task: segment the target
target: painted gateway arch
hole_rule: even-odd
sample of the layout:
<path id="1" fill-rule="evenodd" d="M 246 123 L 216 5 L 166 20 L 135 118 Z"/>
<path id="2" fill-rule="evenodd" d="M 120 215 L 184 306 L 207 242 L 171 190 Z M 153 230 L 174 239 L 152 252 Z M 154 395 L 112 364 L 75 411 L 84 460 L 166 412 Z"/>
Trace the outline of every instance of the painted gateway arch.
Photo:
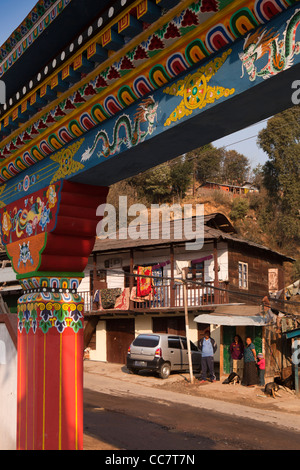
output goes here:
<path id="1" fill-rule="evenodd" d="M 83 431 L 83 303 L 76 290 L 94 244 L 97 223 L 96 208 L 105 201 L 111 184 L 238 130 L 291 106 L 294 82 L 300 79 L 300 59 L 299 2 L 290 0 L 181 0 L 119 0 L 103 2 L 88 0 L 39 0 L 35 7 L 0 49 L 0 78 L 6 83 L 7 101 L 1 108 L 0 179 L 0 216 L 2 240 L 24 291 L 18 305 L 19 328 L 18 341 L 18 449 L 82 449 Z"/>

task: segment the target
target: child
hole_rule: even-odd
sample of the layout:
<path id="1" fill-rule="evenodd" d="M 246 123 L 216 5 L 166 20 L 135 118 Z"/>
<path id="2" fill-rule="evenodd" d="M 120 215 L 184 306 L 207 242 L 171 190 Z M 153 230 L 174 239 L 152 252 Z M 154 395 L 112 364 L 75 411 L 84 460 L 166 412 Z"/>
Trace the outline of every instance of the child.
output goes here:
<path id="1" fill-rule="evenodd" d="M 259 368 L 259 384 L 260 386 L 264 386 L 265 385 L 265 381 L 264 377 L 265 373 L 265 360 L 262 353 L 259 353 L 257 356 L 257 364 Z"/>

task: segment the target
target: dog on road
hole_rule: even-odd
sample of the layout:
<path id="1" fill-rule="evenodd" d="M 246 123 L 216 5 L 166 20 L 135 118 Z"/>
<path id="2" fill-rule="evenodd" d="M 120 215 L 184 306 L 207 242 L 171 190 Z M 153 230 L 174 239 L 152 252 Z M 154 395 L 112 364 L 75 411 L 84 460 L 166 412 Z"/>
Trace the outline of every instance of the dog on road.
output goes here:
<path id="1" fill-rule="evenodd" d="M 228 377 L 221 383 L 226 384 L 231 384 L 235 385 L 239 383 L 240 383 L 240 379 L 239 375 L 234 372 L 231 372 Z"/>
<path id="2" fill-rule="evenodd" d="M 274 382 L 270 382 L 265 385 L 265 387 L 264 391 L 265 395 L 275 398 L 276 398 L 276 396 L 280 397 L 281 396 L 277 393 L 279 389 L 279 385 L 278 384 Z"/>

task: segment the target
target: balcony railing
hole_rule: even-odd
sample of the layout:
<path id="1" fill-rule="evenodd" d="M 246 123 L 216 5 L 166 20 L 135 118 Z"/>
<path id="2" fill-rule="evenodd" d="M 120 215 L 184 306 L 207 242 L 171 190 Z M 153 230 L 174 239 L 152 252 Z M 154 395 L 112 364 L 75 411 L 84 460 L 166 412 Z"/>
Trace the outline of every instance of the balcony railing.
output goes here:
<path id="1" fill-rule="evenodd" d="M 156 286 L 151 294 L 150 299 L 145 300 L 139 297 L 139 301 L 128 299 L 128 310 L 141 311 L 156 309 L 161 309 L 184 308 L 184 290 L 182 284 L 174 283 L 174 286 L 168 285 Z M 228 303 L 228 294 L 226 291 L 226 283 L 219 283 L 220 290 L 214 288 L 213 281 L 203 286 L 198 286 L 188 285 L 187 290 L 187 308 L 207 306 L 214 304 L 221 304 Z M 106 310 L 100 307 L 100 303 L 94 302 L 94 296 L 89 292 L 79 292 L 84 301 L 84 307 L 86 312 L 101 310 L 105 311 Z M 119 310 L 125 310 L 123 308 Z"/>

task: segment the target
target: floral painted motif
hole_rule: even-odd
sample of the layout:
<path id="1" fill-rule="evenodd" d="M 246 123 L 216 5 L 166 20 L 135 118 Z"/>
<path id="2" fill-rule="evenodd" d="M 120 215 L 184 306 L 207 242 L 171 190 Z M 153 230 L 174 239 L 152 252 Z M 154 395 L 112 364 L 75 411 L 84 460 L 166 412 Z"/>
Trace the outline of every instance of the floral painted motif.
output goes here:
<path id="1" fill-rule="evenodd" d="M 50 222 L 50 208 L 44 207 L 43 212 L 42 210 L 41 218 L 39 224 L 41 227 L 43 231 L 44 231 L 46 227 Z"/>
<path id="2" fill-rule="evenodd" d="M 235 89 L 229 89 L 217 86 L 211 86 L 208 84 L 211 79 L 222 66 L 232 51 L 230 49 L 221 55 L 223 56 L 215 58 L 215 59 L 199 69 L 194 73 L 189 75 L 184 79 L 179 81 L 170 87 L 165 88 L 164 93 L 175 96 L 180 96 L 183 98 L 181 102 L 171 114 L 165 122 L 165 126 L 169 126 L 172 122 L 176 122 L 186 116 L 191 115 L 194 110 L 203 108 L 221 98 L 231 96 L 235 91 Z"/>
<path id="3" fill-rule="evenodd" d="M 60 166 L 58 170 L 53 177 L 51 183 L 53 183 L 60 179 L 72 174 L 84 168 L 82 164 L 73 160 L 75 153 L 79 150 L 81 146 L 85 139 L 82 139 L 65 149 L 56 153 L 51 159 L 52 160 L 60 164 Z"/>
<path id="4" fill-rule="evenodd" d="M 25 294 L 19 299 L 18 310 L 18 328 L 21 333 L 25 329 L 28 334 L 31 328 L 35 334 L 39 328 L 45 334 L 54 327 L 61 335 L 66 329 L 71 328 L 76 333 L 83 329 L 83 312 L 84 308 L 81 298 L 78 294 L 71 295 L 55 294 L 50 295 L 40 293 L 36 294 Z"/>
<path id="5" fill-rule="evenodd" d="M 2 224 L 2 228 L 3 234 L 5 234 L 8 238 L 11 229 L 12 227 L 11 218 L 7 211 L 5 211 L 3 215 Z"/>
<path id="6" fill-rule="evenodd" d="M 57 210 L 58 200 L 58 192 L 60 188 L 60 184 L 58 183 L 55 185 L 51 185 L 45 190 L 40 191 L 31 196 L 18 201 L 18 205 L 13 203 L 6 207 L 3 213 L 1 222 L 2 234 L 2 242 L 6 244 L 14 242 L 30 236 L 36 235 L 49 229 L 54 225 L 55 215 Z"/>
<path id="7" fill-rule="evenodd" d="M 49 202 L 49 209 L 51 209 L 56 206 L 57 200 L 57 194 L 54 185 L 50 185 L 47 191 L 46 195 Z"/>

